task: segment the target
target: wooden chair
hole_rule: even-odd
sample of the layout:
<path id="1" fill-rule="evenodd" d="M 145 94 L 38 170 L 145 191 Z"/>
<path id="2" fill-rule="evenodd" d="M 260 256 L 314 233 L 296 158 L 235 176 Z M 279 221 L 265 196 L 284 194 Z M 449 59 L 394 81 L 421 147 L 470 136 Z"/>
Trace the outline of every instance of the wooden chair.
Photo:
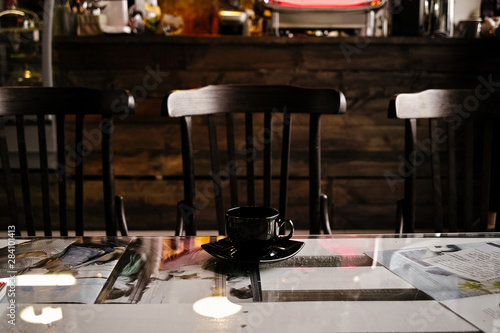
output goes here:
<path id="1" fill-rule="evenodd" d="M 405 139 L 404 166 L 400 165 L 400 176 L 404 178 L 404 198 L 398 202 L 397 224 L 396 233 L 411 233 L 415 231 L 416 204 L 417 188 L 417 170 L 428 161 L 431 165 L 432 175 L 433 209 L 433 224 L 436 232 L 442 232 L 447 227 L 448 232 L 486 230 L 489 209 L 496 212 L 500 206 L 498 195 L 490 196 L 491 190 L 499 190 L 498 169 L 491 169 L 492 157 L 497 161 L 499 152 L 492 143 L 493 128 L 497 126 L 500 113 L 500 93 L 490 91 L 482 86 L 475 90 L 426 90 L 421 92 L 398 94 L 391 99 L 389 107 L 389 118 L 405 119 Z M 417 120 L 426 120 L 428 124 L 427 128 L 417 127 Z M 417 131 L 420 135 L 425 129 L 428 136 L 424 138 L 417 136 Z M 500 224 L 497 216 L 496 227 L 497 232 Z M 442 182 L 447 182 L 447 188 L 443 188 Z M 441 173 L 446 166 L 447 172 Z"/>
<path id="2" fill-rule="evenodd" d="M 84 116 L 89 115 L 101 116 L 99 136 L 92 132 L 93 140 L 101 140 L 92 144 L 102 145 L 102 170 L 106 235 L 113 236 L 117 234 L 117 222 L 123 235 L 128 234 L 123 208 L 123 198 L 115 196 L 112 140 L 113 124 L 113 116 L 126 116 L 134 111 L 134 99 L 127 91 L 102 91 L 80 88 L 52 88 L 0 87 L 0 151 L 7 201 L 1 210 L 10 214 L 10 225 L 15 226 L 16 235 L 21 235 L 21 224 L 19 220 L 13 174 L 18 170 L 20 174 L 26 231 L 29 236 L 35 236 L 39 221 L 43 219 L 43 229 L 46 236 L 52 236 L 53 224 L 50 207 L 51 194 L 58 186 L 59 228 L 61 236 L 68 235 L 67 205 L 69 198 L 67 191 L 67 181 L 74 171 L 75 191 L 75 235 L 84 235 L 83 180 L 83 165 L 84 157 L 89 154 L 89 138 L 84 137 Z M 40 177 L 43 218 L 33 215 L 32 198 L 33 179 L 30 175 L 30 169 L 39 171 Z M 11 168 L 12 162 L 17 163 L 9 158 L 9 154 L 6 129 L 12 123 L 16 133 L 19 161 L 19 168 Z M 46 126 L 49 119 L 55 119 L 56 136 L 54 140 L 57 147 L 57 159 L 49 163 Z M 71 147 L 65 143 L 65 119 L 68 115 L 75 119 L 75 146 Z M 35 166 L 29 165 L 26 141 L 33 137 L 38 141 L 39 159 Z M 30 133 L 26 136 L 25 125 L 30 122 L 34 123 Z M 49 179 L 56 179 L 57 185 L 51 186 Z M 15 141 L 10 143 L 11 148 L 15 147 Z M 8 230 L 5 225 L 2 230 Z M 29 136 L 34 132 L 38 134 Z"/>
<path id="3" fill-rule="evenodd" d="M 192 125 L 194 116 L 205 116 L 208 129 L 208 141 L 210 146 L 211 176 L 213 180 L 218 228 L 219 234 L 225 235 L 225 211 L 222 198 L 222 179 L 221 166 L 225 160 L 227 171 L 225 177 L 229 179 L 229 184 L 232 207 L 241 205 L 255 205 L 255 180 L 260 177 L 255 174 L 254 158 L 256 151 L 253 121 L 255 114 L 263 114 L 263 128 L 261 133 L 263 146 L 263 200 L 262 205 L 271 206 L 271 195 L 272 167 L 273 114 L 282 117 L 281 131 L 282 137 L 279 196 L 279 210 L 282 217 L 286 216 L 291 138 L 291 114 L 296 113 L 310 113 L 309 140 L 309 184 L 310 230 L 311 234 L 319 234 L 321 227 L 325 233 L 331 233 L 328 216 L 327 197 L 321 193 L 321 154 L 320 120 L 322 114 L 343 114 L 346 109 L 346 102 L 343 94 L 333 89 L 309 89 L 290 86 L 242 85 L 214 85 L 192 90 L 183 90 L 175 91 L 164 97 L 162 108 L 162 116 L 179 117 L 181 122 L 182 152 L 184 179 L 184 200 L 179 203 L 179 213 L 176 233 L 181 234 L 184 228 L 187 235 L 196 234 L 195 216 L 198 208 L 196 204 L 193 154 Z M 246 165 L 247 199 L 244 204 L 238 197 L 236 150 L 234 118 L 235 113 L 244 114 L 245 126 L 244 145 Z M 222 160 L 217 141 L 216 115 L 225 118 L 227 145 L 227 157 Z"/>

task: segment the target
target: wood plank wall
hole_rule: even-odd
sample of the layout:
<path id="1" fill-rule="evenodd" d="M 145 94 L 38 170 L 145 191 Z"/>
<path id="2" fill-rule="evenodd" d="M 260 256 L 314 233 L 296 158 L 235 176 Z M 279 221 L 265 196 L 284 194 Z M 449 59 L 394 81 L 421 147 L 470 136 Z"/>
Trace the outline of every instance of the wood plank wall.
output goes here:
<path id="1" fill-rule="evenodd" d="M 356 37 L 339 39 L 315 38 L 288 39 L 283 38 L 199 37 L 164 37 L 144 36 L 106 36 L 58 39 L 56 43 L 55 81 L 57 85 L 131 90 L 137 100 L 136 114 L 117 121 L 115 132 L 117 191 L 125 196 L 128 220 L 130 229 L 172 229 L 175 222 L 175 205 L 182 197 L 182 173 L 180 153 L 180 133 L 177 120 L 160 118 L 161 97 L 170 90 L 192 88 L 212 84 L 239 83 L 264 84 L 290 84 L 299 86 L 336 88 L 344 92 L 348 101 L 347 115 L 322 118 L 322 148 L 323 188 L 334 207 L 334 229 L 393 229 L 396 210 L 395 202 L 402 196 L 402 183 L 394 180 L 394 188 L 388 185 L 386 174 L 399 175 L 403 145 L 403 122 L 386 118 L 389 98 L 396 93 L 417 91 L 430 88 L 474 88 L 480 84 L 479 76 L 500 83 L 500 43 L 496 40 L 471 40 L 404 38 L 366 39 Z M 303 177 L 307 174 L 307 117 L 296 116 L 292 136 L 300 148 L 292 153 L 289 216 L 300 229 L 308 229 L 308 207 L 303 195 L 309 188 Z M 417 198 L 419 205 L 417 226 L 421 229 L 429 227 L 431 194 L 425 187 L 430 171 L 425 165 L 418 174 L 421 187 Z M 97 181 L 88 180 L 85 185 L 89 226 L 100 227 L 98 204 L 101 196 Z M 201 194 L 208 185 L 209 164 L 206 145 L 197 149 L 196 169 Z M 207 206 L 198 217 L 199 229 L 215 229 L 215 215 L 212 201 L 202 194 L 201 199 Z M 92 157 L 85 170 L 91 174 L 100 175 L 98 165 Z M 204 144 L 203 128 L 198 131 L 194 142 Z M 277 175 L 279 165 L 275 163 Z"/>

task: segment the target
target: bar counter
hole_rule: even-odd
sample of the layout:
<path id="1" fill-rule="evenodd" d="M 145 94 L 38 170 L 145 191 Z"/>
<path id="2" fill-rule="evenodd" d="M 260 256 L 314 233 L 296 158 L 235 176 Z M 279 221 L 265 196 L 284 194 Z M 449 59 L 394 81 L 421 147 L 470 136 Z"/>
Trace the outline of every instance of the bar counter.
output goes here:
<path id="1" fill-rule="evenodd" d="M 85 37 L 56 37 L 54 44 L 54 81 L 56 85 L 130 90 L 137 101 L 136 115 L 117 121 L 115 136 L 117 190 L 125 196 L 130 228 L 142 228 L 143 220 L 164 221 L 147 227 L 153 229 L 171 229 L 175 222 L 176 204 L 182 197 L 180 134 L 178 122 L 159 117 L 161 99 L 169 90 L 193 88 L 211 84 L 245 83 L 252 84 L 287 84 L 311 87 L 331 87 L 342 91 L 346 96 L 348 106 L 346 115 L 322 118 L 323 189 L 334 206 L 334 229 L 393 229 L 396 203 L 402 195 L 402 183 L 397 181 L 391 187 L 387 181 L 386 174 L 397 175 L 402 163 L 404 125 L 401 121 L 386 118 L 389 98 L 395 93 L 416 91 L 432 88 L 456 88 L 473 89 L 487 81 L 494 90 L 500 81 L 500 41 L 493 39 L 451 39 L 398 37 L 380 38 L 349 37 L 341 38 L 312 37 L 294 38 L 223 36 L 189 37 L 185 36 L 169 37 L 145 34 L 141 35 L 105 35 Z M 293 139 L 303 143 L 301 151 L 292 152 L 291 178 L 289 206 L 291 217 L 300 229 L 307 229 L 307 204 L 301 197 L 308 185 L 304 177 L 307 173 L 307 138 L 302 134 L 308 125 L 308 118 L 294 122 Z M 430 191 L 420 191 L 417 225 L 425 226 L 430 215 L 432 195 Z M 195 166 L 202 185 L 208 181 L 209 165 L 207 150 L 201 150 Z M 209 228 L 216 215 L 210 205 L 199 221 L 200 228 Z M 429 181 L 430 168 L 424 166 L 418 177 L 422 185 Z M 88 164 L 87 169 L 91 174 L 99 174 L 97 162 Z M 88 197 L 89 205 L 97 199 Z"/>
<path id="2" fill-rule="evenodd" d="M 79 69 L 86 66 L 90 69 L 125 69 L 142 68 L 142 64 L 147 64 L 152 60 L 164 65 L 164 69 L 221 69 L 225 70 L 276 69 L 288 69 L 293 65 L 302 69 L 317 70 L 399 70 L 447 72 L 500 70 L 495 55 L 500 49 L 500 41 L 495 39 L 429 38 L 417 37 L 395 37 L 381 38 L 357 36 L 332 38 L 328 37 L 298 37 L 294 38 L 278 37 L 203 36 L 165 36 L 149 34 L 140 35 L 112 35 L 55 37 L 55 45 L 60 54 L 59 63 L 62 69 L 72 68 L 77 61 Z M 72 53 L 78 50 L 81 58 L 71 57 Z M 205 64 L 199 63 L 202 59 L 215 61 Z M 202 58 L 199 54 L 200 50 L 208 53 Z M 221 59 L 239 60 L 231 63 Z M 216 57 L 217 53 L 224 55 L 223 59 Z M 233 50 L 231 54 L 225 53 L 228 49 Z M 463 68 L 464 60 L 469 68 Z M 258 53 L 265 48 L 265 54 Z"/>

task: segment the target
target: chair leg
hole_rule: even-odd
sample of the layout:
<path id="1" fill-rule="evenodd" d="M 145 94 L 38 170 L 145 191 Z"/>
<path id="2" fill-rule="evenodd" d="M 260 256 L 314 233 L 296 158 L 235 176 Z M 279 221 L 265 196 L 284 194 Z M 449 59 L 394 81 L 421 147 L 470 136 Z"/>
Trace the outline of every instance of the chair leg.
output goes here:
<path id="1" fill-rule="evenodd" d="M 404 226 L 404 218 L 403 211 L 404 203 L 404 199 L 401 199 L 397 201 L 396 220 L 396 224 L 395 233 L 400 235 L 403 234 Z"/>
<path id="2" fill-rule="evenodd" d="M 115 196 L 115 210 L 116 214 L 115 215 L 117 219 L 120 232 L 122 236 L 128 236 L 129 234 L 126 218 L 125 214 L 124 203 L 124 198 L 121 196 Z"/>
<path id="3" fill-rule="evenodd" d="M 175 230 L 175 236 L 181 236 L 184 232 L 184 222 L 183 217 L 181 211 L 181 206 L 186 204 L 183 202 L 185 201 L 180 201 L 177 206 L 177 214 Z"/>
<path id="4" fill-rule="evenodd" d="M 320 197 L 320 210 L 321 218 L 320 216 L 321 222 L 321 227 L 323 230 L 324 234 L 332 234 L 329 216 L 328 203 L 328 199 L 326 194 L 321 194 Z"/>

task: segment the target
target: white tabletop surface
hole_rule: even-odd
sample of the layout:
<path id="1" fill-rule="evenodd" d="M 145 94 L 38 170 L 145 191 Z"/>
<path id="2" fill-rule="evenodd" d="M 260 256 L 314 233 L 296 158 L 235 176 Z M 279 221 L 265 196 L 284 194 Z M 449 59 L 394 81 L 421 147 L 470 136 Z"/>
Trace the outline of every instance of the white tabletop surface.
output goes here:
<path id="1" fill-rule="evenodd" d="M 479 332 L 478 325 L 474 325 L 462 312 L 478 305 L 472 297 L 458 304 L 451 302 L 438 302 L 429 298 L 397 299 L 398 295 L 410 295 L 419 291 L 415 287 L 366 255 L 380 251 L 410 249 L 452 244 L 456 245 L 500 240 L 500 238 L 380 238 L 359 235 L 336 238 L 296 239 L 305 242 L 305 246 L 295 257 L 284 262 L 280 265 L 260 265 L 260 281 L 262 289 L 263 302 L 235 298 L 229 291 L 250 284 L 249 277 L 232 277 L 208 269 L 202 264 L 214 259 L 209 254 L 199 249 L 183 257 L 176 257 L 163 268 L 154 270 L 154 277 L 143 292 L 143 298 L 136 304 L 120 304 L 126 298 L 107 301 L 103 304 L 76 304 L 48 303 L 46 297 L 40 302 L 29 303 L 25 292 L 19 299 L 14 310 L 8 308 L 8 299 L 4 296 L 0 310 L 0 332 L 195 332 L 415 332 Z M 235 308 L 235 313 L 219 318 L 198 313 L 193 305 L 198 299 L 226 297 Z M 306 264 L 308 260 L 323 260 L 336 256 L 345 260 L 334 267 L 316 267 Z M 50 323 L 32 323 L 23 319 L 35 321 L 43 317 L 44 310 L 53 312 L 61 318 Z M 355 300 L 356 292 L 362 290 L 370 296 L 370 290 L 378 292 L 378 299 Z M 489 323 L 483 331 L 500 332 L 500 325 Z M 166 245 L 162 241 L 151 238 L 146 243 Z M 349 260 L 364 262 L 359 266 L 351 266 Z M 490 297 L 491 302 L 497 302 L 499 293 Z M 15 312 L 15 321 L 9 320 L 9 315 Z M 296 266 L 294 263 L 306 263 Z"/>

